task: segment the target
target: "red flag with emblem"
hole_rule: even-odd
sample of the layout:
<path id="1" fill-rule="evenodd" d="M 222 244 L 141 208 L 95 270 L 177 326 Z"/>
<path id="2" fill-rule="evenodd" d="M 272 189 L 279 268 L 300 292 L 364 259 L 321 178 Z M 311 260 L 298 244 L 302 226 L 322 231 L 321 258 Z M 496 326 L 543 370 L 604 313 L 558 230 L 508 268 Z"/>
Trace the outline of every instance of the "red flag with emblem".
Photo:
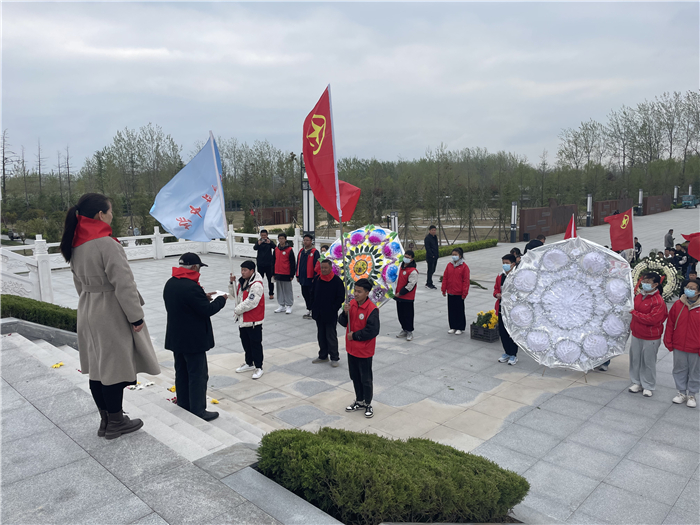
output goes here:
<path id="1" fill-rule="evenodd" d="M 573 213 L 572 216 L 567 227 L 565 235 L 565 240 L 570 238 L 574 238 L 577 237 L 575 219 Z"/>
<path id="2" fill-rule="evenodd" d="M 305 119 L 303 127 L 303 149 L 304 161 L 310 186 L 316 200 L 336 220 L 346 222 L 352 218 L 361 192 L 359 188 L 338 179 L 332 118 L 332 111 L 330 89 L 329 85 L 313 109 Z"/>
<path id="3" fill-rule="evenodd" d="M 696 260 L 700 260 L 700 232 L 696 232 L 698 233 L 688 234 L 689 235 L 682 234 L 682 236 L 685 240 L 689 242 L 687 249 L 688 254 Z"/>
<path id="4" fill-rule="evenodd" d="M 622 213 L 615 215 L 608 216 L 603 220 L 610 224 L 610 228 L 611 250 L 618 251 L 634 248 L 634 239 L 632 219 L 632 208 Z"/>

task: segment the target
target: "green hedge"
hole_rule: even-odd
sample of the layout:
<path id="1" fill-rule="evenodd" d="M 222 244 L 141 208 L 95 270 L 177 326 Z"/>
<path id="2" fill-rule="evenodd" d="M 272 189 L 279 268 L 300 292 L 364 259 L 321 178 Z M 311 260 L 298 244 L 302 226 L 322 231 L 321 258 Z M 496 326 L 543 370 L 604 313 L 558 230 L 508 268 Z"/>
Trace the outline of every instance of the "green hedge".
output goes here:
<path id="1" fill-rule="evenodd" d="M 519 475 L 503 469 L 493 462 L 426 439 L 391 440 L 375 435 L 322 427 L 318 434 L 295 429 L 274 431 L 265 435 L 258 450 L 260 458 L 258 468 L 262 473 L 345 524 L 352 525 L 374 525 L 383 522 L 487 522 L 504 518 L 513 507 L 523 500 L 529 490 L 529 482 Z"/>
<path id="2" fill-rule="evenodd" d="M 0 296 L 0 316 L 3 318 L 12 317 L 56 328 L 73 332 L 77 332 L 77 311 L 73 309 L 63 307 L 49 303 L 13 295 L 4 294 Z"/>
<path id="3" fill-rule="evenodd" d="M 498 243 L 498 239 L 487 239 L 487 240 L 471 242 L 472 243 L 457 244 L 439 247 L 439 257 L 450 255 L 455 248 L 460 247 L 465 253 L 482 249 L 495 247 Z M 424 261 L 426 258 L 426 250 L 414 250 L 416 261 Z"/>

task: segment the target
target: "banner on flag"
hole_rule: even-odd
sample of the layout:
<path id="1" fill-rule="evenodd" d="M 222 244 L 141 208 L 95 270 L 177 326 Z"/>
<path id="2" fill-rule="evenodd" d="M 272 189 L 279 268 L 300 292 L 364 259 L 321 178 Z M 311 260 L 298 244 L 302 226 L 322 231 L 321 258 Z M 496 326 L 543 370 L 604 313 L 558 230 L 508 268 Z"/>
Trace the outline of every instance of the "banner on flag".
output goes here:
<path id="1" fill-rule="evenodd" d="M 184 168 L 167 184 L 159 192 L 149 213 L 164 226 L 166 230 L 177 238 L 203 242 L 219 238 L 225 238 L 227 234 L 227 223 L 225 213 L 223 191 L 221 183 L 221 162 L 217 145 L 210 131 L 210 137 L 206 144 Z"/>
<path id="2" fill-rule="evenodd" d="M 633 223 L 632 219 L 634 210 L 630 209 L 622 213 L 605 217 L 604 221 L 610 224 L 610 229 L 611 249 L 614 251 L 620 251 L 634 248 L 634 244 Z"/>
<path id="3" fill-rule="evenodd" d="M 313 109 L 305 119 L 303 127 L 303 155 L 310 186 L 316 200 L 335 220 L 347 222 L 352 218 L 361 192 L 359 188 L 338 179 L 332 116 L 332 110 L 329 85 Z"/>
<path id="4" fill-rule="evenodd" d="M 568 239 L 577 237 L 575 218 L 574 214 L 572 214 L 572 216 L 567 227 L 565 235 L 565 240 Z"/>

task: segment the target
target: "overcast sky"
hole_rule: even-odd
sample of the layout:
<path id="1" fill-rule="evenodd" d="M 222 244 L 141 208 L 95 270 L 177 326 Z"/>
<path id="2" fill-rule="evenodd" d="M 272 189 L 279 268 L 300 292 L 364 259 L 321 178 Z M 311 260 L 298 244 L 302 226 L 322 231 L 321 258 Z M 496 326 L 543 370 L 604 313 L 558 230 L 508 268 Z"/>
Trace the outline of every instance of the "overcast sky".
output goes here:
<path id="1" fill-rule="evenodd" d="M 157 123 L 181 145 L 186 160 L 196 140 L 205 141 L 211 128 L 215 135 L 248 141 L 267 139 L 282 149 L 301 152 L 302 121 L 331 82 L 338 155 L 392 160 L 417 158 L 443 142 L 450 148 L 483 147 L 491 151 L 506 150 L 526 156 L 533 165 L 546 147 L 553 162 L 561 129 L 591 118 L 604 121 L 609 110 L 651 99 L 665 91 L 699 89 L 699 3 L 387 3 L 383 4 L 281 3 L 2 3 L 2 123 L 16 152 L 24 144 L 32 166 L 38 138 L 54 164 L 57 150 L 70 145 L 75 165 L 109 143 L 117 130 Z"/>

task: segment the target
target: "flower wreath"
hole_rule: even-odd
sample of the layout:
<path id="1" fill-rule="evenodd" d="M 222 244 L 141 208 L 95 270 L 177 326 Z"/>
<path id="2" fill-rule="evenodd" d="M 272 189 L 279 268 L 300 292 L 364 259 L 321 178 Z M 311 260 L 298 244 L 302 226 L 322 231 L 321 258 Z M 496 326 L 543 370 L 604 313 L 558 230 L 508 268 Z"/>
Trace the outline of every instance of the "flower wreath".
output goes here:
<path id="1" fill-rule="evenodd" d="M 661 276 L 663 289 L 662 296 L 666 302 L 670 301 L 675 296 L 680 296 L 683 279 L 681 272 L 663 257 L 660 253 L 652 253 L 647 257 L 639 261 L 632 270 L 632 278 L 635 285 L 635 293 L 639 291 L 641 280 L 643 275 L 649 272 L 656 272 Z"/>

